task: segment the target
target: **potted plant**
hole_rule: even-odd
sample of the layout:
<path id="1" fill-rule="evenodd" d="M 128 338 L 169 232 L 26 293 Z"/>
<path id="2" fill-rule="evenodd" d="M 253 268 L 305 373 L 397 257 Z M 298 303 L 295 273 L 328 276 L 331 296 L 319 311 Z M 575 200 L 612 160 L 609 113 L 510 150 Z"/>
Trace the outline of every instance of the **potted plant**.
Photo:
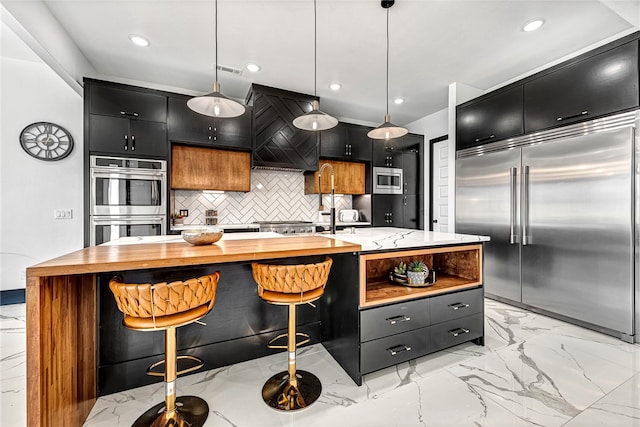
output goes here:
<path id="1" fill-rule="evenodd" d="M 403 283 L 407 283 L 408 279 L 407 280 L 407 275 L 406 273 L 407 267 L 406 263 L 400 262 L 392 271 L 390 277 L 391 280 L 396 282 Z"/>
<path id="2" fill-rule="evenodd" d="M 428 269 L 424 262 L 420 260 L 415 260 L 410 263 L 407 271 L 408 281 L 410 285 L 425 285 L 425 280 L 428 274 Z"/>

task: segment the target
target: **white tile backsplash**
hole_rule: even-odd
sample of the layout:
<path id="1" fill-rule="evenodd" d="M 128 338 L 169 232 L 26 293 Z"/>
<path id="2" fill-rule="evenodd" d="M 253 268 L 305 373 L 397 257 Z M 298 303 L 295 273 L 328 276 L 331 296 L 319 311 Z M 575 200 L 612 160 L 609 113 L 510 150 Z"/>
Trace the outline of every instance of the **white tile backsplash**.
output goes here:
<path id="1" fill-rule="evenodd" d="M 256 169 L 251 171 L 251 191 L 247 193 L 233 192 L 226 192 L 221 194 L 205 193 L 198 191 L 176 190 L 172 192 L 173 201 L 172 205 L 175 212 L 186 208 L 190 215 L 183 220 L 185 225 L 205 223 L 205 211 L 209 209 L 218 210 L 218 224 L 226 224 L 251 223 L 255 221 L 278 221 L 291 220 L 318 221 L 318 211 L 319 203 L 317 195 L 304 195 L 304 176 L 302 172 L 277 171 Z M 352 209 L 352 195 L 337 195 L 335 199 L 336 203 L 336 214 L 342 209 Z M 330 209 L 330 196 L 326 195 L 322 198 L 326 210 Z"/>

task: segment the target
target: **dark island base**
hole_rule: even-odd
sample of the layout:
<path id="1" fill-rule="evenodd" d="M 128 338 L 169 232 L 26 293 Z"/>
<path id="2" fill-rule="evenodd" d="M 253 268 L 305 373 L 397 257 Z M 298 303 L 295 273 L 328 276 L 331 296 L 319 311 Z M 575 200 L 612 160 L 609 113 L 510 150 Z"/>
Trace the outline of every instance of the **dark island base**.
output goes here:
<path id="1" fill-rule="evenodd" d="M 120 274 L 126 283 L 152 283 L 192 278 L 219 270 L 221 275 L 213 310 L 202 320 L 206 325 L 192 324 L 177 329 L 178 354 L 189 354 L 202 358 L 205 364 L 200 372 L 261 357 L 282 351 L 267 348 L 267 341 L 287 330 L 287 307 L 268 304 L 257 296 L 257 286 L 253 280 L 250 261 L 204 266 L 116 272 L 98 275 L 99 303 L 98 396 L 104 395 L 162 381 L 162 378 L 149 376 L 145 373 L 148 366 L 164 357 L 164 333 L 132 331 L 122 325 L 123 318 L 108 287 L 108 282 L 114 274 Z M 309 305 L 298 306 L 297 317 L 298 330 L 310 334 L 312 344 L 321 342 L 357 384 L 361 384 L 358 359 L 358 256 L 350 253 L 331 255 L 334 261 L 324 295 L 313 307 Z M 324 255 L 298 258 L 276 259 L 260 262 L 276 264 L 294 264 L 323 262 Z"/>

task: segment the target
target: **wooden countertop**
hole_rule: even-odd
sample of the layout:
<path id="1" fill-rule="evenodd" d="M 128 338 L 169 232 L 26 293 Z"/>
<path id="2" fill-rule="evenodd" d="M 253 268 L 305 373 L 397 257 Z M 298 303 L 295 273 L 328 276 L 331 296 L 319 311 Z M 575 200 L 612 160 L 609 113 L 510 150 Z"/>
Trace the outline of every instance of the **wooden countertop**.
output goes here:
<path id="1" fill-rule="evenodd" d="M 186 242 L 155 243 L 132 245 L 98 246 L 85 248 L 27 268 L 27 277 L 55 276 L 127 270 L 172 267 L 255 260 L 352 252 L 359 252 L 362 247 L 358 244 L 316 236 L 295 236 L 293 237 L 244 239 L 240 240 L 222 240 L 212 245 L 194 246 Z"/>

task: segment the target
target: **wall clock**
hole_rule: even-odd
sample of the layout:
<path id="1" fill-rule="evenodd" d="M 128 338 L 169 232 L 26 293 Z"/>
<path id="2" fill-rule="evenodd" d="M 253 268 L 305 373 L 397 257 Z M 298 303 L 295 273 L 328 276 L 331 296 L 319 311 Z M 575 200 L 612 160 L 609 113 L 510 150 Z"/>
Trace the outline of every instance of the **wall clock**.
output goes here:
<path id="1" fill-rule="evenodd" d="M 74 144 L 72 136 L 66 129 L 59 125 L 48 122 L 36 122 L 25 127 L 20 134 L 20 143 L 23 149 L 30 155 L 40 160 L 51 161 L 60 160 L 66 157 L 71 153 Z"/>

